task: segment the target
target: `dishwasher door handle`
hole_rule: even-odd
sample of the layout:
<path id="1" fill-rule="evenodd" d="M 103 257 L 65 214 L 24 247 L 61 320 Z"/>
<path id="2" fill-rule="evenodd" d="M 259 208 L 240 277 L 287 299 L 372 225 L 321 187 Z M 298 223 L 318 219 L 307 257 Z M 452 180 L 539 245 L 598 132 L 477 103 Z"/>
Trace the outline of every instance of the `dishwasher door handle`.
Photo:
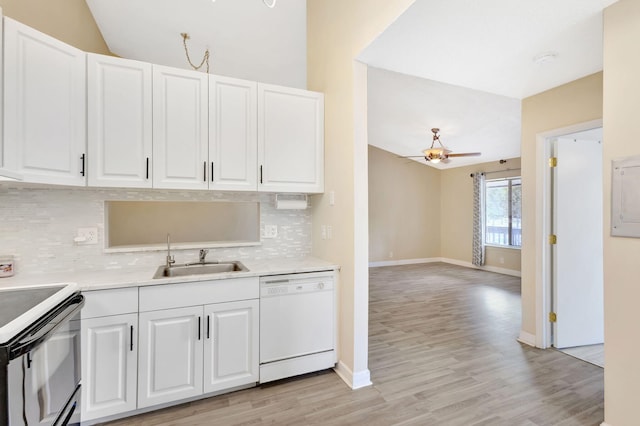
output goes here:
<path id="1" fill-rule="evenodd" d="M 287 279 L 280 279 L 282 280 L 278 280 L 264 281 L 263 284 L 280 284 L 287 283 L 290 281 Z"/>

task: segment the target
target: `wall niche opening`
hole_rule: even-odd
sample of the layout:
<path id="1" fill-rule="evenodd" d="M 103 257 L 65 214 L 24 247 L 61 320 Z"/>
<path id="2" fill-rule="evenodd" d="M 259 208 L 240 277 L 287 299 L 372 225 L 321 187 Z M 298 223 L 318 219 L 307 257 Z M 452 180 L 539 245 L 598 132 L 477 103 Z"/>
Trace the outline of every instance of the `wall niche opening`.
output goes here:
<path id="1" fill-rule="evenodd" d="M 120 250 L 153 249 L 166 249 L 167 234 L 170 234 L 172 248 L 217 247 L 226 247 L 260 245 L 260 206 L 258 202 L 233 202 L 219 201 L 207 202 L 185 201 L 105 201 L 105 221 L 106 249 Z"/>

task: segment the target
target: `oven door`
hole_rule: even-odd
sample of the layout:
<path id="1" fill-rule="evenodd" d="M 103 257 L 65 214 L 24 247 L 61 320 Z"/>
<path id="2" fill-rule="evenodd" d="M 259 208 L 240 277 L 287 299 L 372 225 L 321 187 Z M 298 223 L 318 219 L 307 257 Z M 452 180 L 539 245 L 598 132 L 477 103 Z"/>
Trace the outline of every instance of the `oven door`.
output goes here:
<path id="1" fill-rule="evenodd" d="M 47 328 L 44 324 L 40 333 L 36 330 L 28 341 L 37 342 L 30 350 L 9 361 L 8 373 L 9 426 L 56 425 L 54 426 L 80 423 L 80 346 L 80 327 L 79 308 L 83 303 L 81 299 L 78 309 L 55 322 L 50 320 L 47 324 L 54 324 L 50 333 L 43 338 L 37 337 Z"/>

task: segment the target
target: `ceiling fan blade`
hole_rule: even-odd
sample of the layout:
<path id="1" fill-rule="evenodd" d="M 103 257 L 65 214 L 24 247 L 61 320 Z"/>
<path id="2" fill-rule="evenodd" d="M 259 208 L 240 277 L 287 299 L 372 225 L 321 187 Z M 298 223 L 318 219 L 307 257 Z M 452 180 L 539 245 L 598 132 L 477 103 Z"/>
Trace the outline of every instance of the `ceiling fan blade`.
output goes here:
<path id="1" fill-rule="evenodd" d="M 422 155 L 419 155 L 415 156 L 399 156 L 399 158 L 423 158 L 426 156 Z"/>
<path id="2" fill-rule="evenodd" d="M 479 152 L 474 152 L 472 153 L 451 153 L 446 155 L 449 157 L 462 157 L 475 156 L 479 156 L 482 154 Z"/>

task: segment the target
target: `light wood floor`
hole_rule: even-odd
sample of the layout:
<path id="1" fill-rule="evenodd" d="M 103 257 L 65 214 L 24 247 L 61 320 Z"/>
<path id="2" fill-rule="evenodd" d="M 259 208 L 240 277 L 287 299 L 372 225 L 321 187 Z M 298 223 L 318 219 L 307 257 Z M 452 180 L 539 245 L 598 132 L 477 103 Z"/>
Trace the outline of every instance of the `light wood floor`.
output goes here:
<path id="1" fill-rule="evenodd" d="M 597 344 L 595 345 L 581 346 L 577 347 L 560 349 L 560 351 L 564 353 L 585 361 L 596 365 L 604 368 L 605 364 L 604 344 Z"/>
<path id="2" fill-rule="evenodd" d="M 603 369 L 553 350 L 538 350 L 516 342 L 520 326 L 520 281 L 516 278 L 444 264 L 431 264 L 374 268 L 370 274 L 370 331 L 369 364 L 373 386 L 354 391 L 348 389 L 335 373 L 328 371 L 257 387 L 111 423 L 110 425 L 290 425 L 461 425 L 522 426 L 545 425 L 599 425 L 603 420 Z"/>

